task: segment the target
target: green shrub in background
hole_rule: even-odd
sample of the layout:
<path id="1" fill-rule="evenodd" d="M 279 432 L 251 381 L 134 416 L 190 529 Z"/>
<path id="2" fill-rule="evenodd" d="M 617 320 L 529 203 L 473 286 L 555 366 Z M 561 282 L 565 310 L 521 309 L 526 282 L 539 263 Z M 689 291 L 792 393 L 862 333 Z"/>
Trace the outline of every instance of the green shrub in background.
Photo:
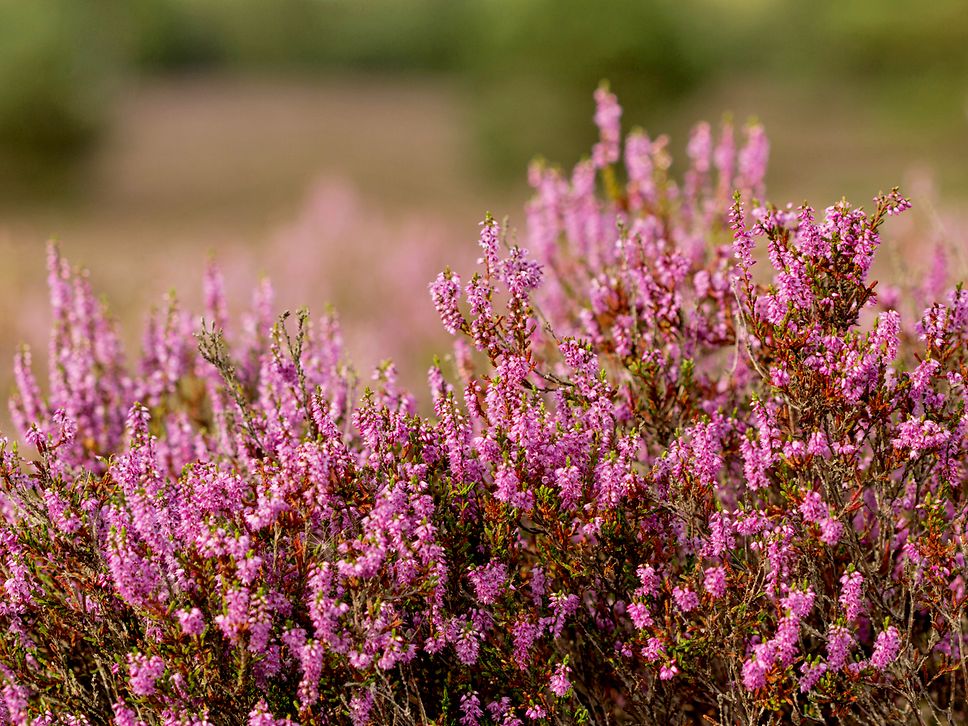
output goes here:
<path id="1" fill-rule="evenodd" d="M 712 72 L 710 48 L 696 41 L 691 11 L 677 3 L 620 0 L 604 3 L 588 3 L 581 0 L 472 0 L 468 4 L 467 40 L 462 58 L 475 104 L 474 113 L 481 150 L 486 150 L 485 161 L 495 168 L 519 168 L 535 150 L 551 158 L 573 159 L 574 150 L 585 148 L 590 140 L 586 119 L 588 112 L 587 89 L 606 77 L 624 98 L 635 99 L 626 112 L 644 121 L 655 120 L 655 110 L 665 108 L 694 90 Z"/>
<path id="2" fill-rule="evenodd" d="M 949 125 L 963 123 L 968 81 L 968 16 L 961 0 L 940 0 L 918 7 L 910 0 L 861 0 L 847 4 L 826 0 L 806 4 L 774 0 L 606 0 L 253 0 L 0 0 L 0 166 L 12 156 L 59 164 L 90 145 L 106 122 L 113 79 L 133 75 L 215 70 L 285 74 L 368 72 L 383 74 L 447 74 L 466 93 L 470 121 L 477 132 L 479 157 L 489 168 L 515 177 L 533 153 L 571 161 L 577 149 L 587 148 L 587 89 L 605 77 L 625 99 L 635 99 L 626 112 L 649 126 L 667 125 L 669 108 L 723 76 L 773 79 L 787 86 L 829 84 L 859 90 L 876 105 L 878 113 L 902 124 L 915 113 Z"/>
<path id="3" fill-rule="evenodd" d="M 0 0 L 0 150 L 6 175 L 32 179 L 51 167 L 62 167 L 65 160 L 74 158 L 90 146 L 105 124 L 111 80 L 118 66 L 116 53 L 106 24 L 110 16 L 96 3 L 82 3 L 69 0 Z"/>

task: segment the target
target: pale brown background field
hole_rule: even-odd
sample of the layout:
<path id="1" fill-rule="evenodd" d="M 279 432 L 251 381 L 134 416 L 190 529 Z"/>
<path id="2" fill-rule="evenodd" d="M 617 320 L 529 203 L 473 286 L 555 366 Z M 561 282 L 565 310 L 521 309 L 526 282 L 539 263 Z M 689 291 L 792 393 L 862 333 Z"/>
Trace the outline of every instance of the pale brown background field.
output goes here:
<path id="1" fill-rule="evenodd" d="M 232 306 L 243 306 L 260 275 L 268 274 L 277 285 L 279 310 L 306 305 L 318 311 L 331 302 L 343 319 L 352 356 L 364 371 L 385 356 L 395 358 L 408 384 L 419 385 L 433 353 L 447 346 L 427 296 L 426 285 L 445 264 L 468 273 L 476 255 L 476 225 L 486 210 L 523 226 L 524 171 L 502 179 L 481 169 L 475 153 L 466 93 L 442 78 L 330 75 L 308 79 L 214 74 L 140 81 L 129 86 L 111 113 L 111 132 L 78 172 L 83 180 L 68 193 L 16 196 L 0 201 L 0 384 L 9 387 L 8 364 L 18 343 L 27 342 L 43 357 L 48 319 L 44 281 L 44 244 L 54 237 L 73 262 L 91 268 L 96 289 L 104 294 L 135 352 L 140 321 L 170 288 L 197 310 L 203 264 L 212 255 L 227 273 Z M 809 201 L 821 208 L 847 193 L 863 203 L 879 190 L 899 183 L 912 192 L 924 215 L 960 209 L 968 182 L 968 164 L 963 156 L 968 122 L 936 128 L 915 118 L 902 123 L 871 112 L 863 94 L 803 83 L 792 89 L 769 78 L 745 78 L 714 83 L 700 95 L 663 112 L 658 131 L 676 132 L 673 147 L 681 153 L 688 125 L 701 118 L 716 121 L 725 110 L 739 120 L 755 115 L 766 124 L 772 143 L 769 196 L 779 203 Z M 957 249 L 965 246 L 964 229 L 941 214 L 916 249 L 896 250 L 903 274 L 924 267 L 924 251 L 943 236 Z M 589 138 L 592 108 L 589 88 Z"/>

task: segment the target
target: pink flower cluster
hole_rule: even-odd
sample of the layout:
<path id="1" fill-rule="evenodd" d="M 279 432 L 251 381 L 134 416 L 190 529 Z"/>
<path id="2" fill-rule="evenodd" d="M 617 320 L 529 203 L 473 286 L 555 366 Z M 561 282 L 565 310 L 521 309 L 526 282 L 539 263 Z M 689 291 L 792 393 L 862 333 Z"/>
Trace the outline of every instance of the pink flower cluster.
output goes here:
<path id="1" fill-rule="evenodd" d="M 206 272 L 203 323 L 169 300 L 149 318 L 140 355 L 131 361 L 87 278 L 51 248 L 48 259 L 53 322 L 46 386 L 36 380 L 28 350 L 18 354 L 11 410 L 21 438 L 0 445 L 0 723 L 249 724 L 458 724 L 736 722 L 963 722 L 967 717 L 965 548 L 968 505 L 968 294 L 933 283 L 904 301 L 926 311 L 918 322 L 901 315 L 897 296 L 878 297 L 869 275 L 885 221 L 910 205 L 896 190 L 877 197 L 870 211 L 841 202 L 818 214 L 808 206 L 777 208 L 762 201 L 768 145 L 761 127 L 698 126 L 687 144 L 687 169 L 673 173 L 668 140 L 637 131 L 622 139 L 617 99 L 603 87 L 595 95 L 600 141 L 571 173 L 536 163 L 529 175 L 536 194 L 527 208 L 527 252 L 490 216 L 481 224 L 479 270 L 467 278 L 446 270 L 430 285 L 430 300 L 456 345 L 430 369 L 426 404 L 400 387 L 392 364 L 381 365 L 365 389 L 346 360 L 334 317 L 272 316 L 271 288 L 260 286 L 236 336 L 217 269 Z"/>

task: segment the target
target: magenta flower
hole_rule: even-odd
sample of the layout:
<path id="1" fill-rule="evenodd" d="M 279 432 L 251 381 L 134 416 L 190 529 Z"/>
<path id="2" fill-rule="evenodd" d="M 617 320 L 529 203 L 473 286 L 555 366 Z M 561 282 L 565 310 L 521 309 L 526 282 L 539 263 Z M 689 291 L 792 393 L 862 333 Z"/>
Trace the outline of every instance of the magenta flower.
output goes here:
<path id="1" fill-rule="evenodd" d="M 805 521 L 813 523 L 821 522 L 828 514 L 829 509 L 819 492 L 811 491 L 806 496 L 800 506 L 800 510 Z"/>
<path id="2" fill-rule="evenodd" d="M 896 659 L 900 650 L 900 636 L 896 627 L 892 626 L 879 633 L 876 639 L 873 652 L 870 659 L 870 665 L 880 671 L 885 671 Z"/>
<path id="3" fill-rule="evenodd" d="M 849 621 L 855 621 L 864 610 L 863 591 L 864 577 L 858 572 L 846 573 L 840 578 L 841 586 L 841 593 L 839 599 L 840 605 L 844 610 Z"/>
<path id="4" fill-rule="evenodd" d="M 665 681 L 672 679 L 679 671 L 674 660 L 661 666 L 659 676 L 660 680 Z"/>
<path id="5" fill-rule="evenodd" d="M 130 654 L 128 658 L 129 678 L 130 686 L 133 693 L 139 696 L 152 696 L 156 691 L 156 683 L 165 671 L 164 661 L 158 656 L 147 657 L 139 654 Z"/>
<path id="6" fill-rule="evenodd" d="M 433 303 L 441 319 L 444 328 L 453 335 L 465 326 L 466 322 L 459 308 L 459 300 L 461 289 L 460 277 L 450 272 L 439 274 L 436 280 L 429 286 Z"/>
<path id="7" fill-rule="evenodd" d="M 549 680 L 549 688 L 558 698 L 563 698 L 570 690 L 572 686 L 568 676 L 571 670 L 565 663 L 561 663 L 556 668 Z"/>
<path id="8" fill-rule="evenodd" d="M 507 567 L 503 562 L 491 561 L 486 565 L 472 570 L 468 576 L 474 588 L 479 603 L 483 605 L 493 604 L 501 594 L 504 588 L 508 575 Z"/>
<path id="9" fill-rule="evenodd" d="M 851 651 L 855 644 L 855 639 L 847 629 L 841 626 L 835 625 L 830 627 L 827 634 L 827 669 L 831 672 L 836 672 L 842 669 L 846 665 Z"/>
<path id="10" fill-rule="evenodd" d="M 727 586 L 726 576 L 724 568 L 720 567 L 714 567 L 705 569 L 704 587 L 711 596 L 716 599 L 720 598 L 725 594 Z"/>

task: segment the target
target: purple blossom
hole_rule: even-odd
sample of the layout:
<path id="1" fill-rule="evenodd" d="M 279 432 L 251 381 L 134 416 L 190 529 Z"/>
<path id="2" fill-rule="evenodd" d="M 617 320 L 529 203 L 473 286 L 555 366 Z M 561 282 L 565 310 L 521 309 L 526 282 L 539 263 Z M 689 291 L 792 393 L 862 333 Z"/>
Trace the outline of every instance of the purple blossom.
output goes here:
<path id="1" fill-rule="evenodd" d="M 823 663 L 816 663 L 812 664 L 804 663 L 801 667 L 802 676 L 800 680 L 800 692 L 807 693 L 812 690 L 820 679 L 827 671 L 827 664 Z"/>
<path id="2" fill-rule="evenodd" d="M 554 593 L 551 597 L 552 620 L 550 628 L 551 635 L 555 638 L 560 638 L 567 619 L 573 616 L 577 612 L 580 605 L 580 598 L 575 594 Z"/>
<path id="3" fill-rule="evenodd" d="M 911 202 L 900 194 L 898 189 L 894 188 L 888 194 L 877 197 L 873 200 L 878 204 L 883 204 L 887 215 L 892 215 L 899 214 L 911 208 Z"/>
<path id="4" fill-rule="evenodd" d="M 842 537 L 844 532 L 844 526 L 840 521 L 832 517 L 828 517 L 821 521 L 820 526 L 820 537 L 821 541 L 830 546 L 836 545 Z"/>
<path id="5" fill-rule="evenodd" d="M 364 726 L 371 722 L 370 717 L 370 713 L 373 707 L 374 697 L 372 692 L 368 690 L 362 693 L 355 693 L 350 700 L 350 716 L 353 726 Z"/>
<path id="6" fill-rule="evenodd" d="M 652 565 L 643 565 L 638 568 L 636 573 L 641 584 L 638 592 L 644 597 L 656 595 L 660 584 L 660 579 L 658 574 Z"/>
<path id="7" fill-rule="evenodd" d="M 478 726 L 480 719 L 483 715 L 483 711 L 480 706 L 480 701 L 476 692 L 462 694 L 460 701 L 460 709 L 462 713 L 459 723 L 463 726 Z"/>
<path id="8" fill-rule="evenodd" d="M 454 640 L 454 645 L 459 661 L 466 665 L 473 665 L 477 660 L 480 647 L 479 637 L 472 627 L 464 626 Z"/>
<path id="9" fill-rule="evenodd" d="M 640 630 L 654 625 L 654 621 L 650 612 L 647 604 L 640 602 L 634 602 L 628 606 L 628 612 L 631 619 L 636 628 Z"/>
<path id="10" fill-rule="evenodd" d="M 821 522 L 828 514 L 829 509 L 819 492 L 813 491 L 808 493 L 799 507 L 805 521 L 813 523 Z"/>
<path id="11" fill-rule="evenodd" d="M 542 706 L 532 704 L 526 709 L 525 714 L 530 720 L 536 721 L 544 719 L 548 714 Z"/>
<path id="12" fill-rule="evenodd" d="M 831 672 L 838 672 L 846 665 L 849 655 L 855 644 L 855 639 L 845 627 L 834 625 L 828 630 L 827 637 L 827 669 Z"/>
<path id="13" fill-rule="evenodd" d="M 790 615 L 797 619 L 802 619 L 808 616 L 813 607 L 816 595 L 809 587 L 806 591 L 800 591 L 792 590 L 782 599 L 781 603 L 783 608 L 789 611 Z"/>
<path id="14" fill-rule="evenodd" d="M 511 249 L 508 258 L 503 262 L 502 278 L 509 292 L 514 296 L 523 297 L 540 285 L 542 275 L 540 266 L 536 261 L 526 259 L 526 251 L 516 246 Z"/>
<path id="15" fill-rule="evenodd" d="M 846 573 L 840 578 L 841 586 L 841 593 L 839 599 L 840 606 L 844 609 L 846 616 L 849 621 L 855 621 L 864 610 L 863 591 L 864 578 L 860 573 L 856 572 Z"/>
<path id="16" fill-rule="evenodd" d="M 527 669 L 530 649 L 541 634 L 542 630 L 540 624 L 532 621 L 527 617 L 523 617 L 513 624 L 511 628 L 511 633 L 514 645 L 514 657 L 518 666 L 522 671 Z"/>
<path id="17" fill-rule="evenodd" d="M 679 672 L 674 660 L 664 664 L 660 668 L 659 676 L 660 680 L 665 681 L 672 679 Z"/>
<path id="18" fill-rule="evenodd" d="M 568 675 L 571 671 L 570 667 L 565 663 L 561 663 L 556 668 L 549 680 L 549 687 L 553 694 L 560 698 L 565 697 L 572 687 Z"/>
<path id="19" fill-rule="evenodd" d="M 157 656 L 146 657 L 140 654 L 130 654 L 128 658 L 129 680 L 131 690 L 136 695 L 145 697 L 153 695 L 156 691 L 156 682 L 163 674 L 165 670 L 164 660 Z"/>
<path id="20" fill-rule="evenodd" d="M 458 275 L 443 271 L 430 286 L 431 297 L 435 308 L 440 316 L 443 326 L 450 334 L 454 335 L 466 325 L 465 321 L 458 304 L 461 290 L 461 281 Z"/>
<path id="21" fill-rule="evenodd" d="M 776 660 L 782 665 L 786 667 L 792 664 L 796 656 L 799 647 L 800 625 L 798 616 L 794 614 L 781 619 L 774 637 L 769 644 L 773 649 Z"/>
<path id="22" fill-rule="evenodd" d="M 180 624 L 183 633 L 190 636 L 199 635 L 203 632 L 205 626 L 203 614 L 196 606 L 188 610 L 181 609 L 176 611 L 176 615 Z"/>
<path id="23" fill-rule="evenodd" d="M 873 652 L 870 659 L 871 666 L 880 671 L 885 671 L 896 659 L 900 650 L 900 635 L 896 627 L 892 626 L 879 633 L 876 639 Z"/>
<path id="24" fill-rule="evenodd" d="M 604 86 L 596 90 L 595 95 L 596 109 L 594 118 L 600 134 L 600 142 L 593 147 L 593 160 L 596 167 L 600 168 L 619 161 L 620 127 L 621 109 L 614 94 L 610 93 Z"/>
<path id="25" fill-rule="evenodd" d="M 287 718 L 278 718 L 274 717 L 264 699 L 261 699 L 248 715 L 248 726 L 291 726 L 292 722 Z"/>
<path id="26" fill-rule="evenodd" d="M 482 605 L 491 605 L 500 597 L 508 577 L 507 567 L 503 562 L 491 561 L 486 565 L 472 570 L 468 576 L 473 586 L 478 602 Z"/>
<path id="27" fill-rule="evenodd" d="M 726 576 L 724 568 L 720 567 L 712 567 L 705 570 L 704 586 L 707 592 L 715 599 L 721 598 L 725 594 L 727 586 Z"/>
<path id="28" fill-rule="evenodd" d="M 766 686 L 766 677 L 772 664 L 768 664 L 755 656 L 748 659 L 743 663 L 742 670 L 742 678 L 744 687 L 749 691 L 754 691 Z"/>
<path id="29" fill-rule="evenodd" d="M 950 436 L 950 432 L 942 429 L 935 421 L 910 419 L 899 425 L 897 435 L 893 440 L 894 447 L 898 449 L 910 449 L 910 458 L 915 458 L 923 451 L 934 449 L 943 445 Z"/>
<path id="30" fill-rule="evenodd" d="M 650 637 L 647 641 L 641 652 L 643 657 L 649 662 L 653 662 L 665 655 L 666 649 L 663 643 L 657 637 Z"/>
<path id="31" fill-rule="evenodd" d="M 557 469 L 555 473 L 559 494 L 563 508 L 568 509 L 574 509 L 582 497 L 583 482 L 581 473 L 574 465 Z"/>
<path id="32" fill-rule="evenodd" d="M 499 246 L 501 231 L 500 225 L 488 214 L 480 224 L 481 229 L 480 233 L 479 244 L 484 253 L 483 260 L 488 275 L 497 274 L 500 261 Z"/>
<path id="33" fill-rule="evenodd" d="M 762 125 L 755 124 L 750 126 L 746 129 L 746 143 L 739 153 L 738 158 L 739 177 L 736 184 L 741 188 L 748 189 L 755 195 L 762 194 L 769 153 L 769 143 Z"/>
<path id="34" fill-rule="evenodd" d="M 710 534 L 707 549 L 708 556 L 719 557 L 736 546 L 735 533 L 735 526 L 727 513 L 717 512 L 710 516 L 709 523 Z"/>
<path id="35" fill-rule="evenodd" d="M 755 263 L 752 253 L 755 243 L 752 236 L 746 227 L 742 204 L 738 198 L 730 209 L 729 216 L 730 226 L 734 233 L 733 249 L 734 255 L 739 261 L 740 268 L 744 275 L 749 275 L 749 271 Z"/>
<path id="36" fill-rule="evenodd" d="M 687 613 L 699 606 L 699 600 L 697 594 L 687 588 L 674 587 L 673 592 L 673 596 L 679 609 L 684 613 Z"/>

